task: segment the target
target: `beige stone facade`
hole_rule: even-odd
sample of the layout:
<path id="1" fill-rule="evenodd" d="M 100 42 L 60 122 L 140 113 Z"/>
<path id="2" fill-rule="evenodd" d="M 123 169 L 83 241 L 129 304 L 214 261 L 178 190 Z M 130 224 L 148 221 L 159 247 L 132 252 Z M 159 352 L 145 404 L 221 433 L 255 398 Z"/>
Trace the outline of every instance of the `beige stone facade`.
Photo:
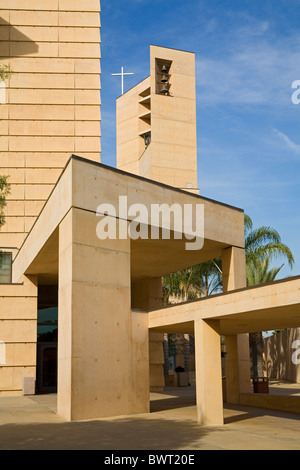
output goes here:
<path id="1" fill-rule="evenodd" d="M 1 172 L 10 175 L 12 190 L 6 211 L 7 221 L 0 234 L 0 249 L 13 252 L 12 283 L 0 284 L 0 394 L 30 393 L 32 383 L 40 378 L 38 355 L 42 342 L 47 352 L 41 362 L 47 373 L 41 375 L 45 389 L 57 386 L 57 413 L 70 421 L 149 412 L 150 389 L 159 391 L 164 387 L 162 342 L 165 334 L 193 334 L 195 338 L 196 395 L 199 424 L 223 424 L 223 389 L 221 351 L 221 335 L 226 337 L 226 399 L 230 404 L 252 403 L 248 333 L 275 328 L 295 328 L 300 326 L 300 277 L 247 290 L 244 242 L 244 210 L 199 195 L 197 185 L 197 162 L 194 54 L 155 46 L 150 49 L 150 76 L 117 100 L 117 169 L 100 164 L 100 6 L 98 1 L 68 0 L 2 0 L 0 14 L 1 60 L 9 64 L 15 73 L 7 82 L 6 103 L 0 105 L 1 122 L 0 129 Z M 162 308 L 162 277 L 168 274 L 222 256 L 223 294 Z M 152 206 L 173 206 L 203 209 L 202 246 L 193 250 L 186 249 L 186 241 L 200 237 L 191 228 L 186 232 L 175 217 L 169 218 L 169 237 L 163 236 L 166 228 L 163 220 L 152 216 Z M 138 225 L 148 236 L 154 226 L 158 236 L 132 237 L 129 230 L 136 219 L 132 212 L 121 212 L 117 205 L 124 196 L 129 206 L 142 205 L 150 217 Z M 98 235 L 98 223 L 115 225 L 116 237 Z M 51 326 L 50 339 L 48 332 L 40 342 L 38 329 Z M 49 309 L 49 317 L 39 317 L 40 311 Z M 109 215 L 103 205 L 109 204 Z M 126 237 L 119 235 L 125 229 Z"/>
<path id="2" fill-rule="evenodd" d="M 195 57 L 193 53 L 155 46 L 150 46 L 150 76 L 117 99 L 117 167 L 126 171 L 152 179 L 156 181 L 193 192 L 198 193 L 197 172 L 196 100 L 195 83 Z"/>
<path id="3" fill-rule="evenodd" d="M 36 355 L 37 333 L 37 279 L 34 277 L 24 277 L 20 283 L 0 286 L 1 297 L 0 300 L 0 339 L 3 350 L 0 361 L 0 395 L 7 395 L 22 394 L 23 390 L 23 379 L 26 377 L 35 377 L 36 373 Z"/>
<path id="4" fill-rule="evenodd" d="M 151 380 L 153 387 L 161 388 L 164 384 L 158 379 L 163 376 L 161 343 L 164 330 L 169 331 L 167 326 L 158 332 L 155 324 L 151 325 L 149 312 L 159 308 L 160 292 L 157 281 L 165 274 L 217 256 L 235 243 L 243 247 L 243 214 L 241 210 L 101 165 L 73 156 L 70 161 L 17 256 L 14 261 L 13 282 L 24 276 L 37 276 L 40 283 L 59 282 L 59 312 L 58 339 L 58 410 L 61 415 L 71 420 L 144 412 L 149 411 L 149 391 Z M 98 204 L 104 201 L 117 207 L 119 196 L 127 196 L 129 205 L 139 201 L 150 211 L 151 205 L 158 201 L 162 204 L 175 200 L 182 204 L 203 204 L 208 222 L 205 227 L 205 249 L 194 252 L 185 250 L 185 239 L 99 239 L 96 230 L 101 214 L 97 215 Z M 206 338 L 205 350 L 197 349 L 198 379 L 205 380 L 212 378 L 210 387 L 204 391 L 212 400 L 215 412 L 210 417 L 210 405 L 204 415 L 203 422 L 222 421 L 222 392 L 217 385 L 221 383 L 220 332 L 212 326 L 207 329 L 200 318 L 195 328 L 197 338 Z M 211 347 L 213 352 L 212 360 L 217 362 L 212 370 L 206 362 Z M 211 396 L 211 387 L 216 388 L 216 403 Z M 202 406 L 202 388 L 199 388 L 199 406 Z M 225 221 L 221 228 L 217 222 L 220 216 Z M 184 332 L 187 327 L 185 320 L 179 331 Z M 175 231 L 174 221 L 171 221 L 170 230 Z M 127 223 L 131 224 L 133 217 L 127 216 Z M 149 327 L 153 328 L 149 339 Z M 193 320 L 190 327 L 193 332 Z"/>
<path id="5" fill-rule="evenodd" d="M 0 4 L 0 64 L 9 65 L 13 73 L 3 84 L 0 109 L 0 174 L 9 176 L 11 192 L 7 199 L 6 223 L 0 230 L 0 249 L 15 256 L 49 196 L 71 154 L 78 153 L 90 160 L 100 162 L 100 4 L 99 0 L 42 0 L 3 0 Z M 0 393 L 22 393 L 23 377 L 36 377 L 37 350 L 37 286 L 28 293 L 28 282 L 25 277 L 25 285 L 15 285 L 1 286 L 0 340 L 6 344 L 6 363 L 0 366 Z"/>
<path id="6" fill-rule="evenodd" d="M 20 282 L 24 275 L 37 277 L 39 284 L 58 282 L 59 298 L 58 334 L 58 412 L 68 420 L 87 419 L 149 411 L 149 397 L 150 381 L 159 377 L 157 369 L 162 371 L 159 344 L 164 333 L 195 334 L 195 353 L 198 420 L 200 424 L 223 424 L 223 393 L 220 335 L 226 337 L 226 398 L 228 403 L 239 404 L 251 401 L 250 363 L 248 333 L 253 331 L 298 326 L 300 321 L 299 308 L 300 277 L 250 289 L 242 287 L 245 271 L 243 225 L 243 211 L 193 194 L 73 156 L 69 161 L 60 179 L 15 259 L 13 267 L 13 282 Z M 98 204 L 104 202 L 117 208 L 119 196 L 126 196 L 130 205 L 139 202 L 149 210 L 158 200 L 162 205 L 175 200 L 180 204 L 203 204 L 206 216 L 204 248 L 196 251 L 186 251 L 185 239 L 163 239 L 99 238 L 97 228 L 98 222 L 109 216 L 98 210 Z M 215 296 L 159 309 L 160 296 L 156 280 L 170 272 L 222 255 L 228 292 Z M 121 221 L 128 227 L 135 218 L 128 213 L 126 217 L 110 216 L 118 228 Z M 170 219 L 170 231 L 175 231 L 175 221 Z M 280 406 L 280 396 L 276 401 L 276 406 Z M 152 386 L 162 387 L 161 383 Z"/>
<path id="7" fill-rule="evenodd" d="M 20 247 L 51 191 L 68 159 L 72 153 L 79 153 L 86 158 L 100 162 L 100 0 L 49 0 L 45 1 L 31 0 L 2 0 L 0 6 L 0 64 L 9 64 L 14 74 L 6 81 L 5 104 L 0 104 L 0 160 L 1 174 L 9 175 L 12 186 L 6 210 L 6 225 L 0 230 L 0 247 Z"/>

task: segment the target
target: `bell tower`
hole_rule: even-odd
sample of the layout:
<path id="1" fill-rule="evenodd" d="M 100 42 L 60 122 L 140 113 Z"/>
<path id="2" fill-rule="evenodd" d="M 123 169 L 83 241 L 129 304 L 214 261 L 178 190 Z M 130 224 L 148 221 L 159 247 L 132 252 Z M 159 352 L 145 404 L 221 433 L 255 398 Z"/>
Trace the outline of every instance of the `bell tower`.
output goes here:
<path id="1" fill-rule="evenodd" d="M 195 57 L 194 53 L 156 46 L 150 46 L 150 76 L 118 98 L 117 103 L 117 168 L 172 186 L 198 194 L 197 173 L 196 103 L 195 80 Z"/>

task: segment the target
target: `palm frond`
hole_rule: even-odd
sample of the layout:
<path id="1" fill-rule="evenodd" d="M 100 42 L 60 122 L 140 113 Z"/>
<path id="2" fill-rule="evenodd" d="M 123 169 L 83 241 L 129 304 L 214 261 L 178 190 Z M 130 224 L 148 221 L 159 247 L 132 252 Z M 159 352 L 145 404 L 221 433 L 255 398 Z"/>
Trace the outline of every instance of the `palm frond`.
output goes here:
<path id="1" fill-rule="evenodd" d="M 274 228 L 268 227 L 263 226 L 256 229 L 250 231 L 245 238 L 245 246 L 246 254 L 248 250 L 253 250 L 265 244 L 270 242 L 277 243 L 281 243 L 281 238 L 279 234 Z"/>
<path id="2" fill-rule="evenodd" d="M 290 249 L 284 244 L 280 242 L 271 242 L 262 246 L 258 246 L 253 250 L 248 251 L 246 254 L 246 258 L 247 262 L 248 262 L 256 258 L 260 260 L 264 260 L 268 259 L 271 261 L 275 259 L 281 258 L 285 258 L 288 262 L 289 266 L 292 268 L 295 262 L 293 255 Z"/>
<path id="3" fill-rule="evenodd" d="M 252 230 L 253 227 L 253 223 L 251 217 L 246 214 L 244 214 L 244 223 L 245 233 L 247 233 Z"/>
<path id="4" fill-rule="evenodd" d="M 270 263 L 270 259 L 261 260 L 256 258 L 247 263 L 246 267 L 247 273 L 247 286 L 253 286 L 258 285 L 274 281 L 276 277 L 284 265 L 283 263 L 280 267 L 275 267 L 269 270 Z"/>

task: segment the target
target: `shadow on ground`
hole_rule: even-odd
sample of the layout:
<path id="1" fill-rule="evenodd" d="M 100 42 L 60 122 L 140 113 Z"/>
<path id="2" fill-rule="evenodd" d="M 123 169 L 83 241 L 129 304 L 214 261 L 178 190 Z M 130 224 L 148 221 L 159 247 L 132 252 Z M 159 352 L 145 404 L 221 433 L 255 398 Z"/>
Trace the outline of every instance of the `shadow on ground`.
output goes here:
<path id="1" fill-rule="evenodd" d="M 265 409 L 261 408 L 249 407 L 224 403 L 224 409 L 225 413 L 230 415 L 224 418 L 224 426 L 232 423 L 236 423 L 249 420 L 253 420 L 256 418 L 280 418 L 284 419 L 288 417 L 289 420 L 293 420 L 298 421 L 300 420 L 299 414 L 291 413 L 287 413 L 274 410 Z"/>
<path id="2" fill-rule="evenodd" d="M 182 400 L 182 397 L 174 396 L 175 397 L 167 398 L 157 399 L 150 402 L 150 412 L 152 413 L 160 411 L 169 410 L 188 407 L 196 406 L 196 396 L 189 396 Z"/>
<path id="3" fill-rule="evenodd" d="M 111 421 L 101 420 L 85 422 L 59 423 L 9 424 L 0 426 L 0 449 L 11 450 L 96 450 L 158 450 L 201 449 L 201 439 L 213 431 L 199 427 L 196 423 L 174 420 L 148 419 L 136 418 L 124 418 Z"/>
<path id="4" fill-rule="evenodd" d="M 56 414 L 56 395 L 0 397 L 0 450 L 103 450 L 107 456 L 107 451 L 178 451 L 254 449 L 285 450 L 300 450 L 300 415 L 224 403 L 224 426 L 200 426 L 197 422 L 197 412 L 195 391 L 190 388 L 183 390 L 168 389 L 163 393 L 151 393 L 150 413 L 78 422 L 68 422 Z"/>

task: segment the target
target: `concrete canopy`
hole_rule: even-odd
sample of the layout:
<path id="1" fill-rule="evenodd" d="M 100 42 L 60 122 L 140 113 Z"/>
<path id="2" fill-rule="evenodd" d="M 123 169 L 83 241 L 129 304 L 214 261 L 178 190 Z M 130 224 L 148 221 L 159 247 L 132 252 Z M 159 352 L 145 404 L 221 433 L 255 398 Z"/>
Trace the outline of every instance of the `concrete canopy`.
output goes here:
<path id="1" fill-rule="evenodd" d="M 185 237 L 181 240 L 163 240 L 139 239 L 130 241 L 131 259 L 131 282 L 148 277 L 159 277 L 213 258 L 221 255 L 223 250 L 233 245 L 243 248 L 243 211 L 158 183 L 73 156 L 69 161 L 36 222 L 23 244 L 13 263 L 14 282 L 19 282 L 23 275 L 38 275 L 40 284 L 50 284 L 57 283 L 58 275 L 58 228 L 60 223 L 72 207 L 95 214 L 99 204 L 104 202 L 118 205 L 118 195 L 126 195 L 131 203 L 141 202 L 148 207 L 153 203 L 205 204 L 205 239 L 203 248 L 198 251 L 185 251 Z M 235 334 L 273 329 L 298 327 L 300 323 L 300 277 L 290 279 L 252 288 L 244 288 L 207 298 L 174 306 L 151 312 L 149 316 L 149 327 L 159 331 L 192 333 L 195 318 L 219 320 L 222 334 Z M 93 222 L 83 229 L 93 231 L 96 238 L 96 225 L 99 219 L 96 215 Z"/>
<path id="2" fill-rule="evenodd" d="M 161 275 L 193 265 L 220 255 L 234 244 L 236 250 L 243 254 L 244 235 L 243 230 L 244 216 L 243 211 L 199 196 L 76 157 L 72 156 L 13 262 L 13 277 L 15 282 L 22 280 L 23 276 L 36 275 L 39 284 L 58 284 L 58 413 L 70 420 L 85 419 L 124 414 L 147 412 L 149 408 L 149 386 L 153 381 L 153 375 L 158 367 L 163 372 L 158 353 L 153 364 L 149 359 L 150 343 L 147 312 L 143 310 L 141 297 L 132 299 L 141 285 L 153 281 L 161 289 Z M 140 204 L 150 213 L 153 204 L 178 205 L 182 207 L 188 204 L 194 209 L 198 203 L 204 211 L 204 247 L 197 251 L 186 251 L 185 239 L 153 239 L 111 238 L 99 239 L 97 232 L 97 224 L 104 219 L 105 209 L 97 216 L 99 204 L 110 204 L 111 215 L 109 219 L 128 228 L 136 217 L 128 211 L 125 215 L 112 211 L 119 206 L 120 196 L 126 196 L 128 205 Z M 207 347 L 213 346 L 215 357 L 219 358 L 219 335 L 205 325 L 198 324 L 199 337 L 210 337 Z M 217 411 L 209 420 L 221 421 L 221 401 L 219 392 Z M 180 229 L 173 217 L 169 226 L 171 233 Z M 148 218 L 146 228 L 151 225 L 152 220 Z M 163 227 L 158 220 L 158 228 Z"/>
<path id="3" fill-rule="evenodd" d="M 95 214 L 100 203 L 108 203 L 118 207 L 118 196 L 128 196 L 128 205 L 139 203 L 150 209 L 151 204 L 204 204 L 204 245 L 202 249 L 197 251 L 186 251 L 185 246 L 186 241 L 183 235 L 181 240 L 172 238 L 172 225 L 170 240 L 162 240 L 143 239 L 131 240 L 131 275 L 133 280 L 149 277 L 160 276 L 209 260 L 221 255 L 222 250 L 233 245 L 243 248 L 244 244 L 243 230 L 244 214 L 242 210 L 155 182 L 74 156 L 72 156 L 69 161 L 33 227 L 26 238 L 13 263 L 13 276 L 15 281 L 19 281 L 23 274 L 34 274 L 39 276 L 39 283 L 56 283 L 58 275 L 58 236 L 57 227 L 72 207 Z M 95 216 L 93 227 L 86 227 L 85 230 L 93 230 L 96 238 L 96 226 L 100 218 Z"/>
<path id="4" fill-rule="evenodd" d="M 244 333 L 275 328 L 300 326 L 300 277 L 251 289 L 246 288 L 244 241 L 244 211 L 181 190 L 77 157 L 72 156 L 13 262 L 13 282 L 20 282 L 24 276 L 37 276 L 38 284 L 58 284 L 58 343 L 58 413 L 70 420 L 149 412 L 149 386 L 152 380 L 149 365 L 164 371 L 157 355 L 153 363 L 149 360 L 151 349 L 151 335 L 159 333 L 191 333 L 195 335 L 198 421 L 202 424 L 221 424 L 223 417 L 220 335 L 226 335 L 226 345 L 230 353 L 227 362 L 227 395 L 232 403 L 238 403 L 240 393 L 250 393 L 249 339 Z M 105 203 L 117 209 L 120 196 L 127 197 L 128 206 L 139 203 L 148 209 L 154 204 L 202 205 L 204 209 L 204 245 L 200 251 L 186 251 L 185 239 L 101 239 L 97 236 L 97 224 L 106 214 L 104 209 L 97 217 L 98 205 Z M 151 298 L 151 289 L 160 286 L 162 275 L 217 257 L 222 256 L 224 294 L 162 309 Z M 128 212 L 123 219 L 126 229 L 135 218 Z M 120 225 L 122 218 L 112 212 L 110 219 Z M 179 230 L 175 220 L 170 219 L 170 231 Z M 144 286 L 148 303 L 143 303 Z M 153 344 L 161 339 L 153 339 Z"/>
<path id="5" fill-rule="evenodd" d="M 220 334 L 225 335 L 230 335 L 269 330 L 299 327 L 300 323 L 300 276 L 290 278 L 255 287 L 241 289 L 199 300 L 184 303 L 154 311 L 149 313 L 149 328 L 155 331 L 162 331 L 170 333 L 177 333 L 181 332 L 193 334 L 195 320 L 220 320 Z"/>

